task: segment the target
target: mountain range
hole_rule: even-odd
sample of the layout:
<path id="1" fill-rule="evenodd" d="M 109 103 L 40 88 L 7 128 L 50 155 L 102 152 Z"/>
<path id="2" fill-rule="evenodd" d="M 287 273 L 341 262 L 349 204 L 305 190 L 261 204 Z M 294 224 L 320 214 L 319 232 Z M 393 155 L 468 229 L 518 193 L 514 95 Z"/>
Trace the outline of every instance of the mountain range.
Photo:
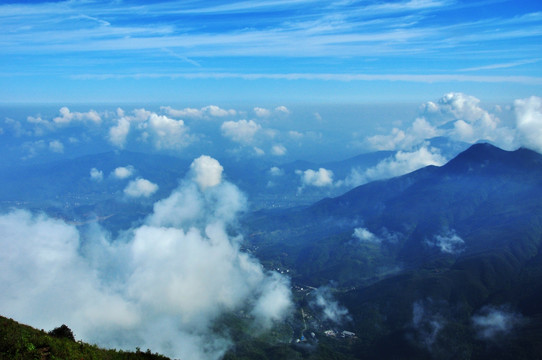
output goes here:
<path id="1" fill-rule="evenodd" d="M 353 352 L 360 358 L 536 358 L 542 349 L 542 306 L 540 300 L 542 293 L 542 156 L 530 150 L 505 151 L 488 144 L 475 144 L 442 167 L 430 166 L 400 177 L 362 185 L 338 197 L 321 200 L 312 206 L 284 211 L 262 211 L 247 218 L 249 244 L 258 257 L 273 267 L 288 269 L 295 282 L 315 287 L 330 285 L 352 316 L 352 327 L 360 338 Z"/>

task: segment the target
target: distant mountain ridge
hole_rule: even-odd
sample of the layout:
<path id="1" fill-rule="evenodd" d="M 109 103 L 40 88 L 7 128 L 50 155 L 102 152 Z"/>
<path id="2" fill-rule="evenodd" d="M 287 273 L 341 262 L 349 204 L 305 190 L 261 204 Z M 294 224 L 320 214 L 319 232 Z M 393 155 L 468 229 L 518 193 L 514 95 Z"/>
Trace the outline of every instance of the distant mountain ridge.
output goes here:
<path id="1" fill-rule="evenodd" d="M 374 182 L 360 186 L 336 198 L 324 199 L 309 207 L 280 212 L 256 214 L 247 221 L 252 230 L 247 237 L 259 258 L 275 267 L 287 268 L 295 282 L 315 286 L 333 284 L 340 300 L 352 314 L 355 332 L 360 334 L 362 344 L 354 351 L 359 358 L 448 359 L 535 359 L 542 350 L 542 212 L 542 155 L 530 150 L 505 151 L 488 144 L 475 144 L 441 167 L 430 166 L 396 178 Z M 483 318 L 487 325 L 496 335 L 483 335 L 475 324 L 476 317 Z M 498 325 L 488 314 L 509 319 L 510 325 Z"/>
<path id="2" fill-rule="evenodd" d="M 525 216 L 536 216 L 542 209 L 542 155 L 530 150 L 505 151 L 488 144 L 476 144 L 441 167 L 430 166 L 396 178 L 374 182 L 360 186 L 338 197 L 321 200 L 308 208 L 279 212 L 271 216 L 255 215 L 251 220 L 256 228 L 263 230 L 264 236 L 255 236 L 254 240 L 260 247 L 261 256 L 265 257 L 265 245 L 272 249 L 283 246 L 294 249 L 294 255 L 303 261 L 301 254 L 320 252 L 314 245 L 319 238 L 333 248 L 352 240 L 353 229 L 361 227 L 377 235 L 394 235 L 396 243 L 383 243 L 383 247 L 389 251 L 385 254 L 400 262 L 417 263 L 430 254 L 437 255 L 437 249 L 426 245 L 431 238 L 449 232 L 455 232 L 465 240 L 465 252 L 479 251 L 489 246 L 509 244 L 510 239 L 505 236 L 523 229 L 519 227 L 504 228 L 503 215 L 511 222 L 525 222 Z M 477 239 L 489 228 L 500 228 L 503 232 L 492 241 Z M 282 244 L 281 239 L 289 239 L 287 244 Z M 292 255 L 287 260 L 292 265 Z M 323 246 L 322 251 L 330 250 Z M 376 257 L 383 256 L 381 251 Z"/>

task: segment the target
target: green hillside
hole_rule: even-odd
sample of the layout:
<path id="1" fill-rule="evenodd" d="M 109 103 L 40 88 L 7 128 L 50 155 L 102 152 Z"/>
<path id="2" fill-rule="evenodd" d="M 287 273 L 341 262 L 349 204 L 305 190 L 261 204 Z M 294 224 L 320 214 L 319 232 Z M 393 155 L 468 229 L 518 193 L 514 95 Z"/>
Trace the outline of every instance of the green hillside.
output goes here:
<path id="1" fill-rule="evenodd" d="M 38 330 L 26 325 L 21 324 L 11 319 L 0 316 L 0 359 L 5 360 L 72 360 L 70 359 L 101 360 L 167 360 L 167 357 L 157 354 L 153 354 L 150 350 L 142 351 L 138 349 L 134 352 L 127 352 L 123 351 L 102 349 L 94 345 L 87 344 L 81 341 L 75 341 L 68 327 L 62 326 L 49 332 L 42 330 Z M 67 329 L 69 331 L 61 331 Z"/>

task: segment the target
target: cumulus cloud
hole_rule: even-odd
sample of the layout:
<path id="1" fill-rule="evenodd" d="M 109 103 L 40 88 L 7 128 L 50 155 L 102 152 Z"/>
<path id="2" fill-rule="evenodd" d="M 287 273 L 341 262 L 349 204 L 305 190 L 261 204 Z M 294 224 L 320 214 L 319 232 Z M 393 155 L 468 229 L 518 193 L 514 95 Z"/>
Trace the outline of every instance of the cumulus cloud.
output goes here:
<path id="1" fill-rule="evenodd" d="M 153 194 L 158 190 L 158 185 L 153 183 L 148 180 L 141 178 L 137 178 L 137 179 L 130 181 L 124 190 L 124 194 L 130 197 L 134 198 L 145 197 L 149 197 Z"/>
<path id="2" fill-rule="evenodd" d="M 237 111 L 232 109 L 226 110 L 221 108 L 215 105 L 211 105 L 204 107 L 202 110 L 210 115 L 210 116 L 217 117 L 232 116 L 236 115 Z"/>
<path id="3" fill-rule="evenodd" d="M 199 109 L 193 108 L 185 108 L 181 110 L 174 109 L 169 106 L 161 107 L 161 110 L 165 112 L 167 115 L 178 118 L 193 118 L 216 117 L 236 116 L 237 112 L 236 110 L 232 109 L 227 110 L 215 105 L 209 105 Z"/>
<path id="4" fill-rule="evenodd" d="M 253 147 L 254 152 L 256 156 L 261 156 L 265 155 L 265 151 L 262 149 L 258 147 Z"/>
<path id="5" fill-rule="evenodd" d="M 130 120 L 124 116 L 117 119 L 117 124 L 109 129 L 109 140 L 112 144 L 121 148 L 125 147 L 126 140 L 130 130 Z"/>
<path id="6" fill-rule="evenodd" d="M 54 140 L 49 142 L 49 150 L 52 152 L 59 153 L 63 153 L 64 151 L 64 147 L 63 143 L 57 140 Z"/>
<path id="7" fill-rule="evenodd" d="M 338 325 L 342 325 L 346 322 L 351 320 L 351 316 L 346 308 L 339 304 L 332 294 L 330 287 L 326 286 L 322 286 L 311 293 L 311 299 L 309 303 L 310 306 L 321 314 L 322 319 L 326 321 L 330 321 Z"/>
<path id="8" fill-rule="evenodd" d="M 436 247 L 443 253 L 450 254 L 458 254 L 464 251 L 465 246 L 465 242 L 454 230 L 450 230 L 442 234 L 436 235 L 430 240 L 426 240 L 426 242 L 429 246 Z"/>
<path id="9" fill-rule="evenodd" d="M 376 166 L 365 169 L 353 168 L 344 182 L 350 186 L 358 186 L 371 181 L 403 175 L 429 165 L 442 166 L 447 160 L 442 156 L 437 148 L 431 147 L 425 145 L 414 151 L 399 151 L 394 155 L 379 162 Z"/>
<path id="10" fill-rule="evenodd" d="M 515 101 L 514 106 L 516 117 L 516 124 L 518 131 L 521 144 L 526 147 L 542 153 L 542 98 L 534 96 L 526 99 L 520 99 Z"/>
<path id="11" fill-rule="evenodd" d="M 252 142 L 256 134 L 261 128 L 261 126 L 252 120 L 240 120 L 238 121 L 228 121 L 224 122 L 221 126 L 222 135 L 236 142 L 242 143 L 246 144 Z"/>
<path id="12" fill-rule="evenodd" d="M 361 228 L 355 228 L 352 237 L 360 241 L 360 242 L 373 243 L 378 244 L 382 242 L 382 239 L 377 236 L 368 230 L 368 229 L 359 227 Z"/>
<path id="13" fill-rule="evenodd" d="M 304 171 L 296 170 L 296 174 L 298 174 L 301 178 L 302 187 L 309 186 L 320 187 L 324 187 L 333 186 L 333 172 L 324 168 L 320 168 L 316 171 L 309 169 Z"/>
<path id="14" fill-rule="evenodd" d="M 267 329 L 273 325 L 273 323 L 285 318 L 292 307 L 290 287 L 289 279 L 275 272 L 269 274 L 268 281 L 261 281 L 256 291 L 257 299 L 251 312 L 259 326 Z"/>
<path id="15" fill-rule="evenodd" d="M 100 116 L 96 111 L 92 110 L 83 113 L 81 112 L 71 112 L 68 107 L 63 107 L 59 110 L 60 116 L 54 118 L 53 121 L 56 124 L 62 125 L 63 124 L 68 124 L 73 121 L 91 121 L 97 124 L 99 124 L 102 120 Z"/>
<path id="16" fill-rule="evenodd" d="M 92 168 L 90 171 L 90 176 L 91 180 L 99 182 L 103 180 L 103 171 L 99 170 L 96 168 Z"/>
<path id="17" fill-rule="evenodd" d="M 270 168 L 269 172 L 271 176 L 282 176 L 284 173 L 285 172 L 281 169 L 277 167 L 273 167 L 271 168 Z"/>
<path id="18" fill-rule="evenodd" d="M 421 113 L 407 129 L 394 128 L 390 134 L 367 137 L 366 142 L 373 150 L 410 150 L 421 145 L 426 140 L 438 136 L 447 136 L 454 140 L 471 143 L 483 140 L 490 141 L 505 149 L 513 149 L 517 144 L 515 130 L 501 125 L 500 119 L 480 106 L 480 100 L 472 96 L 461 93 L 447 93 L 436 102 L 429 101 L 421 106 Z"/>
<path id="19" fill-rule="evenodd" d="M 77 334 L 84 336 L 88 327 L 109 329 L 119 327 L 130 327 L 140 320 L 131 303 L 122 299 L 113 289 L 104 289 L 88 261 L 78 254 L 81 243 L 80 235 L 75 227 L 58 220 L 51 219 L 43 215 L 34 215 L 24 210 L 18 210 L 0 216 L 0 241 L 4 250 L 0 256 L 0 283 L 3 289 L 9 289 L 9 296 L 0 296 L 0 303 L 3 310 L 11 316 L 38 327 L 51 328 L 69 320 Z"/>
<path id="20" fill-rule="evenodd" d="M 135 170 L 133 166 L 129 165 L 125 167 L 118 167 L 114 169 L 113 173 L 112 173 L 115 178 L 120 179 L 125 179 L 132 176 Z"/>
<path id="21" fill-rule="evenodd" d="M 512 311 L 508 306 L 494 306 L 490 305 L 482 308 L 477 314 L 472 317 L 472 323 L 476 331 L 479 338 L 486 340 L 493 340 L 506 335 L 519 326 L 525 321 L 522 315 Z"/>
<path id="22" fill-rule="evenodd" d="M 485 110 L 479 105 L 480 100 L 472 96 L 461 93 L 448 93 L 435 103 L 429 102 L 422 107 L 425 110 L 424 115 L 436 124 L 441 125 L 448 123 L 453 124 L 453 128 L 448 130 L 445 134 L 456 140 L 472 143 L 482 140 L 491 141 L 506 149 L 511 149 L 516 145 L 515 140 L 515 133 L 513 129 L 501 126 L 499 118 Z"/>
<path id="23" fill-rule="evenodd" d="M 190 167 L 192 176 L 195 183 L 199 186 L 201 190 L 218 185 L 222 180 L 222 176 L 223 168 L 217 160 L 205 155 L 203 155 L 193 161 Z"/>
<path id="24" fill-rule="evenodd" d="M 137 139 L 143 142 L 151 141 L 156 149 L 161 150 L 177 150 L 185 147 L 192 142 L 193 138 L 190 136 L 189 131 L 183 120 L 175 120 L 163 115 L 159 115 L 153 112 L 143 109 L 136 109 L 132 111 L 132 115 L 126 115 L 122 109 L 118 109 L 117 114 L 119 117 L 116 124 L 109 129 L 109 140 L 112 144 L 121 148 L 125 146 L 128 135 L 132 128 L 141 135 Z"/>
<path id="25" fill-rule="evenodd" d="M 367 138 L 367 141 L 371 148 L 377 150 L 409 150 L 422 143 L 424 140 L 432 138 L 441 134 L 441 132 L 433 126 L 424 118 L 417 118 L 409 128 L 405 131 L 401 130 L 397 128 L 393 128 L 390 134 L 386 135 L 375 135 Z"/>
<path id="26" fill-rule="evenodd" d="M 42 118 L 41 116 L 33 117 L 34 116 L 29 116 L 28 115 L 27 120 L 28 123 L 33 125 L 34 127 L 33 132 L 35 136 L 43 136 L 45 133 L 54 129 L 54 124 L 51 122 Z"/>
<path id="27" fill-rule="evenodd" d="M 184 147 L 189 142 L 189 138 L 187 135 L 188 130 L 183 121 L 181 120 L 176 120 L 153 113 L 149 116 L 148 127 L 145 125 L 141 128 L 149 128 L 154 139 L 155 147 L 158 149 L 176 149 Z"/>
<path id="28" fill-rule="evenodd" d="M 287 152 L 287 150 L 283 145 L 279 144 L 275 144 L 277 145 L 273 145 L 271 149 L 271 153 L 276 156 L 284 156 Z"/>
<path id="29" fill-rule="evenodd" d="M 223 181 L 202 191 L 194 176 L 188 176 L 170 196 L 156 203 L 153 212 L 141 225 L 126 232 L 117 239 L 112 239 L 97 226 L 79 229 L 62 221 L 19 210 L 0 216 L 0 246 L 5 250 L 0 253 L 0 287 L 5 290 L 0 295 L 0 305 L 5 315 L 40 328 L 50 329 L 66 322 L 80 338 L 102 345 L 132 350 L 137 346 L 182 359 L 219 359 L 231 343 L 224 333 L 214 333 L 213 326 L 223 313 L 244 311 L 254 327 L 270 326 L 288 315 L 292 305 L 289 281 L 280 274 L 267 272 L 256 259 L 240 250 L 241 236 L 230 236 L 236 220 L 236 215 L 247 206 L 244 197 L 234 185 Z"/>
<path id="30" fill-rule="evenodd" d="M 271 111 L 267 109 L 259 107 L 255 107 L 253 110 L 257 117 L 268 117 L 271 115 Z"/>
<path id="31" fill-rule="evenodd" d="M 274 110 L 276 113 L 283 114 L 287 115 L 290 114 L 290 110 L 287 107 L 282 105 L 283 106 L 277 106 Z"/>

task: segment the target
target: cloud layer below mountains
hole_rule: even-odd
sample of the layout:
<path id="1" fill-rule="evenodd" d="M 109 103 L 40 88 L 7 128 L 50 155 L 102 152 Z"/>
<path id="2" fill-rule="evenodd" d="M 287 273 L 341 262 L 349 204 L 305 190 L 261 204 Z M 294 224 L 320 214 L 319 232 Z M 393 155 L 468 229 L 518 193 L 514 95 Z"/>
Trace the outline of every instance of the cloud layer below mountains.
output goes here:
<path id="1" fill-rule="evenodd" d="M 263 329 L 288 316 L 292 303 L 288 278 L 265 271 L 257 259 L 240 250 L 240 236 L 230 233 L 235 226 L 237 214 L 245 209 L 246 199 L 235 186 L 222 180 L 222 166 L 211 157 L 200 157 L 193 162 L 190 173 L 170 196 L 155 203 L 154 210 L 141 225 L 123 232 L 114 240 L 96 224 L 81 229 L 60 220 L 22 210 L 16 210 L 0 216 L 0 246 L 4 249 L 0 254 L 0 303 L 4 315 L 40 328 L 51 329 L 64 323 L 74 330 L 76 337 L 102 345 L 134 350 L 137 346 L 184 359 L 218 359 L 230 345 L 228 338 L 214 333 L 211 328 L 216 320 L 226 312 L 242 312 L 249 315 L 253 327 Z"/>

